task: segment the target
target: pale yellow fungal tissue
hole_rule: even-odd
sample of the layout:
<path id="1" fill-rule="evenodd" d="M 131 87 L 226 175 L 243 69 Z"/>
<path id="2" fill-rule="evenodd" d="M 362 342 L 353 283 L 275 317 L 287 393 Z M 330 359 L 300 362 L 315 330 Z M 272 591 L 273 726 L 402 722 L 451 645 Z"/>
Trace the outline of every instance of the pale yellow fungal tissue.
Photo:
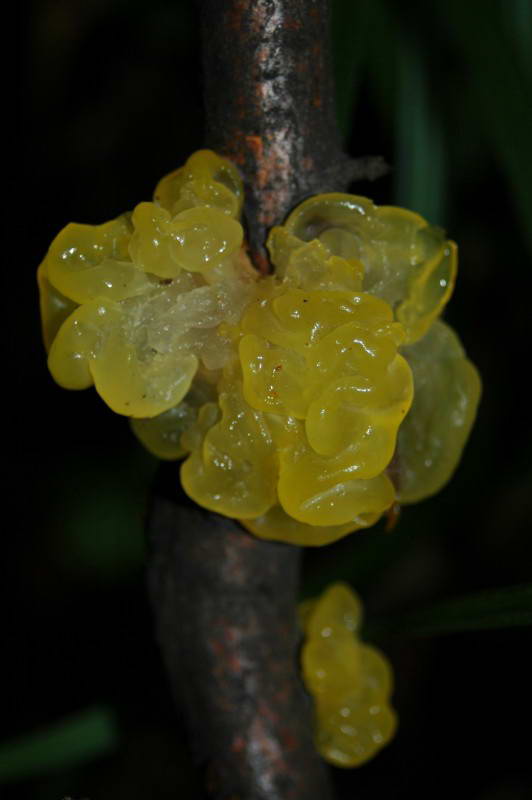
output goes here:
<path id="1" fill-rule="evenodd" d="M 454 288 L 457 264 L 456 245 L 415 213 L 391 206 L 376 207 L 368 198 L 345 194 L 324 194 L 307 199 L 270 233 L 267 244 L 275 272 L 269 277 L 258 276 L 248 260 L 240 218 L 243 196 L 242 180 L 233 164 L 206 149 L 193 154 L 183 167 L 160 180 L 152 202 L 142 202 L 131 212 L 98 226 L 70 224 L 57 235 L 38 271 L 44 338 L 52 377 L 64 388 L 83 389 L 93 385 L 112 410 L 131 418 L 133 430 L 147 449 L 162 459 L 182 459 L 181 482 L 188 495 L 202 506 L 238 520 L 256 536 L 304 545 L 323 545 L 376 522 L 395 502 L 412 503 L 438 491 L 454 471 L 474 420 L 480 392 L 480 380 L 454 332 L 439 318 Z"/>

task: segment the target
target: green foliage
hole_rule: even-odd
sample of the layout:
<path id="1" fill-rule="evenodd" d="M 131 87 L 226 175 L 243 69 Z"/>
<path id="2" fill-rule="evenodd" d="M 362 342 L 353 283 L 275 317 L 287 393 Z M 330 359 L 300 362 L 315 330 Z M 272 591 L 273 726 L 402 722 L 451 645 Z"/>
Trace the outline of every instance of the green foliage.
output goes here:
<path id="1" fill-rule="evenodd" d="M 532 106 L 529 101 L 532 89 L 532 5 L 526 0 L 514 0 L 508 3 L 453 0 L 446 2 L 401 4 L 385 0 L 362 0 L 353 4 L 348 0 L 333 0 L 333 23 L 338 112 L 341 130 L 347 138 L 352 124 L 356 131 L 365 121 L 353 115 L 356 91 L 366 76 L 378 102 L 383 122 L 392 120 L 395 143 L 394 169 L 396 192 L 395 202 L 418 211 L 435 223 L 445 224 L 446 162 L 450 154 L 460 153 L 464 172 L 477 165 L 467 163 L 479 143 L 499 162 L 509 186 L 528 246 L 532 249 L 532 161 L 529 154 L 532 137 Z M 471 125 L 471 114 L 475 114 L 475 123 Z"/>
<path id="2" fill-rule="evenodd" d="M 50 497 L 51 513 L 50 528 L 58 565 L 70 575 L 101 581 L 127 578 L 142 569 L 145 555 L 144 524 L 149 488 L 158 462 L 131 439 L 129 447 L 86 449 L 82 463 L 76 453 L 63 454 L 62 461 L 47 479 L 47 489 Z"/>
<path id="3" fill-rule="evenodd" d="M 118 736 L 115 720 L 111 711 L 102 707 L 94 707 L 59 721 L 47 728 L 0 744 L 0 782 L 7 782 L 19 780 L 78 766 L 110 753 L 117 747 Z"/>
<path id="4" fill-rule="evenodd" d="M 456 46 L 465 69 L 467 80 L 465 88 L 479 114 L 479 128 L 498 158 L 509 182 L 517 213 L 521 218 L 524 232 L 532 249 L 532 230 L 530 224 L 532 213 L 532 161 L 530 157 L 530 143 L 532 139 L 532 105 L 530 101 L 531 82 L 525 71 L 512 37 L 504 36 L 504 8 L 495 4 L 487 4 L 480 0 L 464 3 L 459 0 L 450 0 L 444 7 L 438 4 L 438 10 L 442 25 L 447 25 L 451 43 Z M 521 49 L 529 54 L 532 47 L 532 31 L 520 23 L 517 27 Z M 528 46 L 523 45 L 528 37 Z M 474 28 L 476 35 L 470 36 Z"/>
<path id="5" fill-rule="evenodd" d="M 396 134 L 396 144 L 395 153 L 397 162 L 400 166 L 396 173 L 395 193 L 398 204 L 407 208 L 417 209 L 434 224 L 443 224 L 446 192 L 445 151 L 444 132 L 431 96 L 427 75 L 420 51 L 405 37 L 398 42 L 397 63 L 398 79 L 395 128 Z"/>
<path id="6" fill-rule="evenodd" d="M 405 636 L 429 636 L 466 631 L 532 626 L 532 583 L 489 591 L 453 599 L 409 614 L 374 622 L 371 626 L 371 633 L 378 636 L 382 633 Z"/>
<path id="7" fill-rule="evenodd" d="M 366 46 L 370 18 L 368 4 L 365 0 L 358 2 L 352 2 L 348 0 L 337 0 L 333 3 L 332 12 L 332 37 L 334 45 L 332 54 L 335 79 L 337 113 L 340 132 L 345 139 L 349 134 L 353 115 L 356 92 L 360 83 L 363 65 L 367 57 Z"/>

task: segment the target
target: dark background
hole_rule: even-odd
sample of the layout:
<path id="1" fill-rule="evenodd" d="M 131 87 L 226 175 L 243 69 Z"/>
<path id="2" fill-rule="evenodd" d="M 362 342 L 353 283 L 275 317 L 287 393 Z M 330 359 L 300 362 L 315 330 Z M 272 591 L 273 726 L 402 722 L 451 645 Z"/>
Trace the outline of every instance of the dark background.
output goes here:
<path id="1" fill-rule="evenodd" d="M 0 779 L 6 779 L 5 798 L 38 800 L 196 797 L 189 759 L 158 657 L 144 588 L 142 519 L 157 464 L 133 439 L 126 420 L 113 416 L 92 390 L 72 394 L 55 386 L 48 373 L 40 336 L 35 271 L 52 238 L 69 221 L 100 223 L 150 197 L 156 181 L 202 145 L 203 119 L 198 21 L 193 2 L 102 0 L 39 0 L 27 5 L 18 142 L 19 169 L 12 227 L 4 235 L 12 248 L 4 281 L 9 330 L 4 394 L 8 397 L 6 510 L 5 563 L 3 714 L 0 719 Z M 350 579 L 365 601 L 369 633 L 392 613 L 416 611 L 453 597 L 531 582 L 530 357 L 532 214 L 532 34 L 532 1 L 411 2 L 334 2 L 334 51 L 340 120 L 350 155 L 382 154 L 394 167 L 389 177 L 352 188 L 382 203 L 405 204 L 445 227 L 460 246 L 460 275 L 447 315 L 481 373 L 485 387 L 478 420 L 455 478 L 437 497 L 404 511 L 394 533 L 385 534 L 382 525 L 319 551 L 306 551 L 303 590 L 307 595 L 336 578 Z M 375 639 L 395 665 L 398 737 L 376 759 L 356 771 L 334 771 L 339 798 L 469 798 L 473 800 L 521 800 L 532 797 L 530 754 L 532 638 L 527 627 L 416 636 L 409 630 Z"/>

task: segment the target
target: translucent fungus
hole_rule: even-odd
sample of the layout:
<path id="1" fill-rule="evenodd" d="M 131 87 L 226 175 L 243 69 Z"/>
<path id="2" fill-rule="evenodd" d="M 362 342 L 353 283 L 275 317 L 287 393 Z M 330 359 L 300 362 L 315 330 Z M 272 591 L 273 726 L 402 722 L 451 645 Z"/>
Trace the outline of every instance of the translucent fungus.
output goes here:
<path id="1" fill-rule="evenodd" d="M 300 608 L 300 617 L 305 637 L 301 653 L 302 670 L 305 686 L 314 699 L 314 723 L 316 747 L 324 759 L 338 767 L 356 767 L 369 760 L 393 738 L 397 724 L 396 717 L 389 700 L 392 690 L 392 670 L 386 658 L 375 648 L 360 641 L 359 634 L 362 616 L 360 600 L 346 584 L 334 583 L 317 600 L 304 602 Z"/>
<path id="2" fill-rule="evenodd" d="M 318 239 L 331 255 L 362 263 L 364 270 L 363 289 L 386 300 L 392 306 L 397 320 L 404 324 L 408 342 L 412 342 L 422 337 L 447 303 L 453 290 L 457 266 L 456 245 L 446 240 L 443 230 L 430 225 L 419 215 L 401 208 L 389 206 L 378 207 L 366 198 L 345 194 L 333 193 L 309 198 L 292 212 L 285 223 L 285 230 L 302 243 Z"/>
<path id="3" fill-rule="evenodd" d="M 481 383 L 453 333 L 437 319 L 453 290 L 456 268 L 456 246 L 416 214 L 394 207 L 377 207 L 367 198 L 334 193 L 309 198 L 269 233 L 268 246 L 276 274 L 259 278 L 247 259 L 240 220 L 244 190 L 236 167 L 216 154 L 203 149 L 157 185 L 153 202 L 142 202 L 130 213 L 98 226 L 69 224 L 55 239 L 38 271 L 43 329 L 50 371 L 59 385 L 76 390 L 93 385 L 112 410 L 132 418 L 133 431 L 151 452 L 163 459 L 186 458 L 180 470 L 184 489 L 198 504 L 236 519 L 258 537 L 319 546 L 374 523 L 395 501 L 412 502 L 439 490 L 455 468 L 475 415 Z"/>
<path id="4" fill-rule="evenodd" d="M 480 381 L 477 370 L 467 358 L 457 336 L 450 327 L 441 321 L 436 321 L 424 338 L 404 350 L 413 372 L 415 392 L 412 410 L 400 428 L 397 445 L 395 477 L 399 503 L 411 503 L 435 493 L 442 488 L 456 468 L 475 418 L 480 394 Z"/>

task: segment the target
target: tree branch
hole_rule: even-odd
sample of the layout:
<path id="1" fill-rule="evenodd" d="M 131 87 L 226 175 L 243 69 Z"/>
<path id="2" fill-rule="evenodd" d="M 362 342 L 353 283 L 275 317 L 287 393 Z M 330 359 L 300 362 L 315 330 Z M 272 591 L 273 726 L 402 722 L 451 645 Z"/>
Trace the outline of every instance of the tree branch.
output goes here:
<path id="1" fill-rule="evenodd" d="M 330 796 L 324 770 L 313 748 L 310 706 L 297 674 L 298 629 L 294 613 L 299 571 L 299 548 L 253 538 L 231 520 L 210 513 L 181 498 L 158 498 L 154 505 L 150 526 L 154 550 L 150 570 L 151 598 L 156 611 L 158 635 L 177 705 L 184 711 L 195 756 L 204 769 L 208 797 L 244 800 L 327 800 Z"/>
<path id="2" fill-rule="evenodd" d="M 281 222 L 287 213 L 305 197 L 321 192 L 345 189 L 354 178 L 373 178 L 382 174 L 383 159 L 349 159 L 341 150 L 334 104 L 333 78 L 331 73 L 329 8 L 327 0 L 202 0 L 204 80 L 208 146 L 225 155 L 239 166 L 245 179 L 246 193 L 245 216 L 252 259 L 261 271 L 267 272 L 269 267 L 265 244 L 268 229 Z"/>
<path id="3" fill-rule="evenodd" d="M 153 550 L 149 573 L 150 592 L 156 618 L 158 637 L 176 701 L 185 713 L 195 755 L 206 770 L 208 796 L 222 800 L 325 800 L 331 797 L 324 768 L 313 747 L 310 707 L 298 674 L 296 606 L 300 548 L 256 539 L 243 531 L 237 523 L 199 508 L 177 491 L 177 469 L 165 465 L 164 472 L 171 480 L 171 489 L 155 496 L 149 526 Z M 246 187 L 245 215 L 249 246 L 254 263 L 263 273 L 270 269 L 264 243 L 269 228 L 284 218 L 288 211 L 310 193 L 346 189 L 353 177 L 376 177 L 384 168 L 378 159 L 351 161 L 341 152 L 335 114 L 328 48 L 329 12 L 327 0 L 201 0 L 208 146 L 232 159 L 241 169 Z"/>

